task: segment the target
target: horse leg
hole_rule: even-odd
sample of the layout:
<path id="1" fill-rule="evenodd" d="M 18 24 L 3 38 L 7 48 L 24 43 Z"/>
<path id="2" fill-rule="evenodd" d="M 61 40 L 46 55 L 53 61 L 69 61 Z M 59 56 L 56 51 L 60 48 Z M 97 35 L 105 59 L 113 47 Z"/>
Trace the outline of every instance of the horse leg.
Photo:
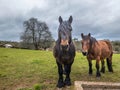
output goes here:
<path id="1" fill-rule="evenodd" d="M 70 86 L 71 84 L 70 75 L 71 69 L 71 65 L 73 64 L 67 64 L 66 66 L 65 64 L 65 69 L 66 75 L 65 82 L 64 80 L 65 85 Z"/>
<path id="2" fill-rule="evenodd" d="M 65 72 L 66 65 L 64 65 L 63 74 L 66 75 L 66 70 Z"/>
<path id="3" fill-rule="evenodd" d="M 97 72 L 96 73 L 96 77 L 100 77 L 101 75 L 99 69 L 99 63 L 100 59 L 98 58 L 96 61 L 96 66 Z"/>
<path id="4" fill-rule="evenodd" d="M 110 57 L 105 60 L 107 60 L 107 64 L 109 72 L 113 72 L 112 63 L 112 57 Z"/>
<path id="5" fill-rule="evenodd" d="M 89 75 L 92 75 L 92 60 L 88 60 L 89 66 Z"/>
<path id="6" fill-rule="evenodd" d="M 105 59 L 101 60 L 101 72 L 104 73 L 105 73 L 105 64 L 104 60 Z"/>
<path id="7" fill-rule="evenodd" d="M 57 62 L 58 70 L 59 77 L 57 87 L 60 88 L 64 87 L 63 76 L 63 69 L 61 64 Z"/>

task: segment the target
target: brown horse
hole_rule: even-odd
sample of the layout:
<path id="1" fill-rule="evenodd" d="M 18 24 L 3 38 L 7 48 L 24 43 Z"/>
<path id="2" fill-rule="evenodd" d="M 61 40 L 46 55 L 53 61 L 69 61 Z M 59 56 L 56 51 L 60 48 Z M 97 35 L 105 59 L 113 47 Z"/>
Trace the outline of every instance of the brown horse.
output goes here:
<path id="1" fill-rule="evenodd" d="M 81 35 L 82 39 L 81 44 L 82 42 L 82 54 L 86 56 L 87 56 L 87 58 L 89 65 L 89 73 L 91 76 L 92 72 L 92 60 L 96 60 L 96 67 L 97 71 L 96 73 L 96 77 L 100 77 L 101 75 L 99 69 L 99 62 L 101 59 L 101 66 L 102 64 L 101 71 L 103 73 L 105 73 L 105 70 L 104 59 L 106 59 L 109 72 L 113 72 L 112 65 L 112 57 L 113 53 L 112 46 L 110 42 L 106 40 L 101 40 L 97 41 L 95 38 L 91 37 L 91 36 L 90 32 L 88 35 L 84 35 L 83 32 Z"/>

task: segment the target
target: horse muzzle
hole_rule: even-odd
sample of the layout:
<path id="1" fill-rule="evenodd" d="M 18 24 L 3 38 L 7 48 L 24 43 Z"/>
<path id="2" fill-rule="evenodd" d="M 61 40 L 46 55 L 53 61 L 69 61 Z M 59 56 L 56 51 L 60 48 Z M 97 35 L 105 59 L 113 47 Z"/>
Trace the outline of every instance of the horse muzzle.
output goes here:
<path id="1" fill-rule="evenodd" d="M 68 40 L 61 40 L 61 49 L 65 51 L 68 51 L 69 49 L 69 45 Z"/>
<path id="2" fill-rule="evenodd" d="M 69 45 L 61 45 L 61 49 L 64 51 L 68 51 L 69 49 Z"/>
<path id="3" fill-rule="evenodd" d="M 86 56 L 89 54 L 86 52 L 82 52 L 83 55 Z"/>
<path id="4" fill-rule="evenodd" d="M 61 40 L 61 45 L 64 46 L 68 45 L 68 40 Z"/>
<path id="5" fill-rule="evenodd" d="M 82 53 L 85 57 L 86 56 L 88 55 L 88 51 L 86 50 L 87 51 L 82 51 Z"/>

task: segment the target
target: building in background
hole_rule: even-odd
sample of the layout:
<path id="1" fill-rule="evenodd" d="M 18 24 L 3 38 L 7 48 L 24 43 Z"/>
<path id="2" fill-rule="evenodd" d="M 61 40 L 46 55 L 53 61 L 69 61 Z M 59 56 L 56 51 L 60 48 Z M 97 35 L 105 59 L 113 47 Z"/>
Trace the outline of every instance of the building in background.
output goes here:
<path id="1" fill-rule="evenodd" d="M 5 44 L 5 46 L 4 44 L 5 48 L 10 48 L 14 47 L 10 44 Z"/>

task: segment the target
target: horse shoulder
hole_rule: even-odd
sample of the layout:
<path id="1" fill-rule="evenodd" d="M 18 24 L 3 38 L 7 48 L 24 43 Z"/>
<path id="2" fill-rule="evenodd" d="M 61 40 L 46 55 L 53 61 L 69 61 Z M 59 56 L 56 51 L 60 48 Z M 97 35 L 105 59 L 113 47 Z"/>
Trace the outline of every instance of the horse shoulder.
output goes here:
<path id="1" fill-rule="evenodd" d="M 90 52 L 88 56 L 88 58 L 95 59 L 99 56 L 100 56 L 101 52 L 100 53 L 100 48 L 99 41 L 96 41 L 92 46 L 92 50 Z"/>
<path id="2" fill-rule="evenodd" d="M 94 43 L 96 44 L 93 45 L 94 51 L 97 53 L 95 54 L 99 54 L 101 47 L 100 42 L 98 41 Z"/>

